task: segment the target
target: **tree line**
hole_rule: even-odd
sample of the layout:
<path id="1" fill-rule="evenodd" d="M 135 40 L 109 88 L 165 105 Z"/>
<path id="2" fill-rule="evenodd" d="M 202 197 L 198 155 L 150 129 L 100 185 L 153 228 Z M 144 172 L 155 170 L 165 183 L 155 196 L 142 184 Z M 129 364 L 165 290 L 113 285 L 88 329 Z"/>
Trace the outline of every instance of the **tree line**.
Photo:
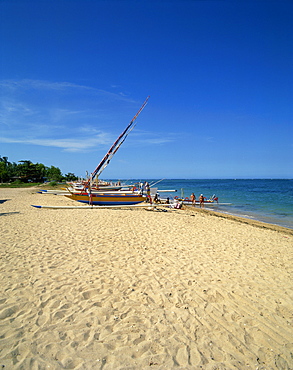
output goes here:
<path id="1" fill-rule="evenodd" d="M 73 173 L 69 173 L 64 175 L 63 176 L 61 171 L 58 167 L 52 166 L 48 167 L 41 163 L 33 163 L 29 160 L 22 160 L 17 163 L 8 161 L 8 157 L 0 157 L 0 183 L 7 183 L 14 182 L 16 181 L 26 183 L 31 182 L 38 183 L 42 183 L 46 181 L 53 181 L 57 182 L 68 181 L 74 181 L 78 179 Z"/>

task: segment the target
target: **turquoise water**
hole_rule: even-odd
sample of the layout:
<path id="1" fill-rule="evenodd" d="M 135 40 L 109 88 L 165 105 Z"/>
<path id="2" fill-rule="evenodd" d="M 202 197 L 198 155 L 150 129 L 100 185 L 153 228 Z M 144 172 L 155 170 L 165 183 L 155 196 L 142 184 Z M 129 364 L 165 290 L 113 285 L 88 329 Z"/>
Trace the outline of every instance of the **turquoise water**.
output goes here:
<path id="1" fill-rule="evenodd" d="M 155 186 L 161 189 L 176 189 L 177 193 L 162 193 L 161 196 L 165 198 L 167 195 L 171 198 L 177 195 L 181 196 L 182 191 L 184 197 L 189 197 L 193 191 L 197 199 L 201 193 L 209 199 L 215 193 L 219 198 L 219 203 L 231 203 L 231 205 L 213 206 L 213 210 L 240 216 L 278 225 L 293 229 L 293 179 L 275 179 L 269 180 L 265 179 L 249 180 L 237 180 L 205 180 L 176 179 L 172 180 L 165 180 L 161 181 Z M 147 179 L 151 184 L 157 182 L 158 180 Z"/>

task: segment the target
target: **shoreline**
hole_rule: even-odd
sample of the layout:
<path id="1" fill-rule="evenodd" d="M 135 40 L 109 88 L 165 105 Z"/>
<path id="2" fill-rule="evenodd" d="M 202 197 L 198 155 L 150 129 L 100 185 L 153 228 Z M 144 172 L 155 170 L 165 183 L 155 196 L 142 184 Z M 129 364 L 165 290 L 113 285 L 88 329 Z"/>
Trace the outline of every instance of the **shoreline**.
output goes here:
<path id="1" fill-rule="evenodd" d="M 220 215 L 211 211 L 185 208 L 181 210 L 137 208 L 109 209 L 35 209 L 30 204 L 55 205 L 71 205 L 76 203 L 67 198 L 50 194 L 37 194 L 35 189 L 0 189 L 0 253 L 1 257 L 0 312 L 1 321 L 0 366 L 11 369 L 50 368 L 118 370 L 133 369 L 220 369 L 252 370 L 258 368 L 277 370 L 293 368 L 293 287 L 292 252 L 293 236 L 290 230 L 227 215 Z"/>
<path id="2" fill-rule="evenodd" d="M 177 195 L 179 195 L 181 189 L 181 198 L 189 197 L 193 191 L 198 199 L 198 195 L 202 193 L 209 198 L 211 194 L 216 194 L 219 199 L 219 203 L 229 202 L 230 205 L 210 206 L 211 209 L 241 217 L 281 226 L 293 230 L 293 202 L 292 191 L 290 192 L 292 185 L 292 180 L 288 179 L 258 179 L 254 180 L 250 179 L 234 180 L 215 180 L 181 180 L 171 180 L 165 183 L 162 187 L 170 188 L 172 187 L 177 190 Z"/>
<path id="3" fill-rule="evenodd" d="M 238 222 L 250 225 L 255 227 L 262 228 L 270 229 L 271 230 L 285 233 L 291 235 L 293 235 L 293 229 L 292 229 L 282 226 L 261 221 L 254 219 L 247 218 L 243 216 L 240 216 L 219 211 L 210 210 L 206 208 L 205 209 L 195 208 L 191 206 L 184 206 L 187 208 L 192 210 L 196 212 L 203 212 L 211 215 L 212 216 L 224 218 L 237 222 Z"/>

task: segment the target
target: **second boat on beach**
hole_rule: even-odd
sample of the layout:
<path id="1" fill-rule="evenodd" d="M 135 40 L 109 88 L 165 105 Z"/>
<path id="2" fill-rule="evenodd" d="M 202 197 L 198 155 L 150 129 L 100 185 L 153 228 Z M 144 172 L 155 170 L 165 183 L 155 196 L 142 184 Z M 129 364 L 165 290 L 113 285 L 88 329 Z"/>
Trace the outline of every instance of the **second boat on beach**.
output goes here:
<path id="1" fill-rule="evenodd" d="M 114 192 L 112 193 L 82 193 L 66 195 L 65 196 L 73 200 L 91 205 L 131 205 L 140 203 L 145 201 L 146 197 L 140 194 L 133 193 L 131 194 Z"/>
<path id="2" fill-rule="evenodd" d="M 147 98 L 139 110 L 133 118 L 126 128 L 117 139 L 108 151 L 104 157 L 89 178 L 83 185 L 83 190 L 73 191 L 69 190 L 71 194 L 66 194 L 65 196 L 71 199 L 82 203 L 86 203 L 90 205 L 132 205 L 144 202 L 147 198 L 139 192 L 128 193 L 118 192 L 117 189 L 110 192 L 105 193 L 99 191 L 102 189 L 95 189 L 98 191 L 93 191 L 94 185 L 94 179 L 98 179 L 99 176 L 102 172 L 108 165 L 110 161 L 119 148 L 125 140 L 129 133 L 131 132 L 135 125 L 134 123 L 138 116 L 147 104 L 149 97 Z"/>

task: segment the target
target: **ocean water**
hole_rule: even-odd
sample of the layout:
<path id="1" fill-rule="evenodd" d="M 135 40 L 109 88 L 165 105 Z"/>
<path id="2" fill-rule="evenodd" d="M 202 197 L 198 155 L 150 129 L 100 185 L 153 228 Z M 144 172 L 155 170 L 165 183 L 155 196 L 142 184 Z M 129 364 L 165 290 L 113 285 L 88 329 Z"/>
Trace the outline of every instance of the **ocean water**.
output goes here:
<path id="1" fill-rule="evenodd" d="M 205 180 L 177 179 L 171 180 L 167 179 L 161 181 L 155 185 L 159 189 L 173 189 L 178 191 L 175 193 L 160 193 L 163 198 L 168 196 L 172 199 L 175 195 L 189 197 L 193 191 L 198 200 L 200 193 L 209 198 L 214 194 L 219 197 L 219 203 L 232 203 L 228 205 L 223 205 L 208 207 L 216 211 L 231 214 L 261 221 L 293 229 L 293 179 L 235 179 L 227 180 L 229 179 Z M 151 185 L 159 180 L 146 179 Z"/>

